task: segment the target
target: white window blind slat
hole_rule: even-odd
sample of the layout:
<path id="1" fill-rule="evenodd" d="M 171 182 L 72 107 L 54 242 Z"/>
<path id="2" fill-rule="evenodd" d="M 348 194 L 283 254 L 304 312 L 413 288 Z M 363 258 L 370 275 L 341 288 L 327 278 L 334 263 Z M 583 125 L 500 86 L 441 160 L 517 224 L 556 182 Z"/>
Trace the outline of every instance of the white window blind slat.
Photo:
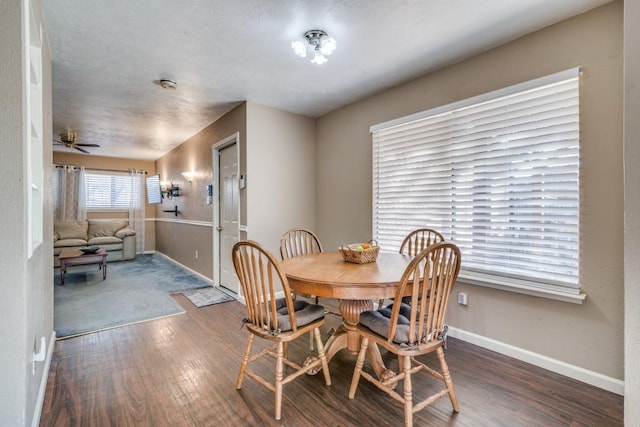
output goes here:
<path id="1" fill-rule="evenodd" d="M 576 68 L 501 91 L 497 96 L 484 95 L 471 100 L 437 108 L 432 115 L 426 112 L 372 127 L 373 159 L 373 235 L 383 248 L 396 251 L 407 233 L 417 228 L 428 227 L 437 229 L 461 248 L 463 255 L 462 269 L 495 276 L 524 278 L 530 282 L 579 289 L 579 88 L 578 73 Z"/>

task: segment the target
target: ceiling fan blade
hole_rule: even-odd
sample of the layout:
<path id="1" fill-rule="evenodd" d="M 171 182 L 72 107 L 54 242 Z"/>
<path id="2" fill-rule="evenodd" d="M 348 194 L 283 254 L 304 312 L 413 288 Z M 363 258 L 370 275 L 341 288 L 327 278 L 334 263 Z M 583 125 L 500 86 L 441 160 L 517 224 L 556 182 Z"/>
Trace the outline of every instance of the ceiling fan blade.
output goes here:
<path id="1" fill-rule="evenodd" d="M 89 154 L 89 152 L 77 146 L 74 147 L 74 148 L 84 153 Z"/>
<path id="2" fill-rule="evenodd" d="M 100 147 L 100 145 L 96 144 L 90 144 L 78 143 L 76 144 L 75 145 L 75 146 L 79 146 L 94 147 Z"/>

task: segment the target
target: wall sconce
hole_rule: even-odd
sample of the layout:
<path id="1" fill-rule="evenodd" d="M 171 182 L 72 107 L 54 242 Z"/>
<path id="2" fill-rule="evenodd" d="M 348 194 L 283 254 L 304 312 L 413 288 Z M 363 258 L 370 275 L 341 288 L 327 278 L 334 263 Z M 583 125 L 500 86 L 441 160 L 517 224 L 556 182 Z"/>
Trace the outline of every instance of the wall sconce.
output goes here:
<path id="1" fill-rule="evenodd" d="M 191 183 L 195 175 L 196 174 L 192 171 L 184 171 L 186 172 L 182 172 L 183 177 L 189 182 Z"/>
<path id="2" fill-rule="evenodd" d="M 174 197 L 178 197 L 180 196 L 179 191 L 179 187 L 176 185 L 172 183 L 168 183 L 168 185 L 165 181 L 162 186 L 162 190 L 161 190 L 163 194 L 167 199 L 171 199 Z"/>

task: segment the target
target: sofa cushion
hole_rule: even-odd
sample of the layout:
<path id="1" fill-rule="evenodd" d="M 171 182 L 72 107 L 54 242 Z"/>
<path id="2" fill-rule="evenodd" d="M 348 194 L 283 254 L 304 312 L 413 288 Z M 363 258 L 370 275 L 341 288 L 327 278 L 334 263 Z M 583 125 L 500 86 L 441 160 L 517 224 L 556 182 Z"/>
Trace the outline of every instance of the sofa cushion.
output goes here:
<path id="1" fill-rule="evenodd" d="M 87 245 L 87 241 L 83 239 L 59 239 L 54 242 L 54 248 L 63 247 L 61 248 L 72 247 L 80 247 L 85 246 Z"/>
<path id="2" fill-rule="evenodd" d="M 114 234 L 116 238 L 117 237 L 122 239 L 128 236 L 132 236 L 137 234 L 136 233 L 130 226 L 126 226 L 118 231 Z"/>
<path id="3" fill-rule="evenodd" d="M 116 251 L 120 251 L 120 253 L 123 249 L 123 244 L 121 240 L 119 243 L 103 244 L 101 244 L 98 246 L 108 252 Z"/>
<path id="4" fill-rule="evenodd" d="M 67 239 L 81 239 L 86 240 L 87 238 L 88 223 L 85 221 L 76 222 L 78 221 L 68 221 L 64 222 L 54 223 L 54 228 L 55 232 L 60 240 Z"/>
<path id="5" fill-rule="evenodd" d="M 96 245 L 117 244 L 122 244 L 122 239 L 119 238 L 114 236 L 102 236 L 100 237 L 95 237 L 88 240 L 88 244 L 91 245 Z"/>
<path id="6" fill-rule="evenodd" d="M 88 228 L 88 236 L 89 240 L 96 237 L 113 236 L 119 230 L 127 226 L 129 221 L 125 220 L 90 220 Z"/>

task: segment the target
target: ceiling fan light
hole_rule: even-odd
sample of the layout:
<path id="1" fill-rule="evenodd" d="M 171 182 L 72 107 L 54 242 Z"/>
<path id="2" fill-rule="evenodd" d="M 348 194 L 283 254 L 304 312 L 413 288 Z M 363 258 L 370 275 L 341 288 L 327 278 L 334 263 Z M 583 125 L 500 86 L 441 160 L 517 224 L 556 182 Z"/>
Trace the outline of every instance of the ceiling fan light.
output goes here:
<path id="1" fill-rule="evenodd" d="M 320 48 L 321 53 L 326 56 L 328 56 L 332 54 L 335 50 L 337 46 L 337 43 L 335 39 L 331 37 L 327 37 L 329 38 L 324 39 Z"/>
<path id="2" fill-rule="evenodd" d="M 76 142 L 77 138 L 77 136 L 75 133 L 71 132 L 67 133 L 64 133 L 60 134 L 60 138 L 64 144 L 65 143 L 72 144 Z"/>
<path id="3" fill-rule="evenodd" d="M 306 57 L 307 55 L 306 50 L 306 46 L 305 42 L 298 40 L 291 42 L 291 46 L 294 51 L 295 54 L 300 57 Z"/>

